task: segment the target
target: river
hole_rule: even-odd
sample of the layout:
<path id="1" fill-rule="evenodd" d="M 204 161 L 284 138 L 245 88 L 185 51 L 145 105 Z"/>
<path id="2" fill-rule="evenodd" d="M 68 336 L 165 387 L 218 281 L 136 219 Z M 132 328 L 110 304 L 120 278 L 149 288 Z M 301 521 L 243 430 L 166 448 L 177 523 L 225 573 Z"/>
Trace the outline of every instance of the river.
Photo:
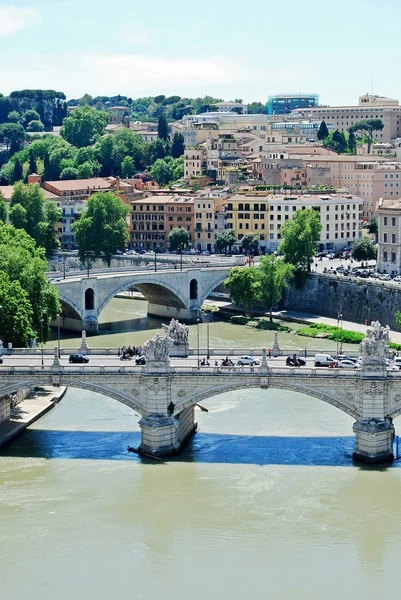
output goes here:
<path id="1" fill-rule="evenodd" d="M 181 456 L 154 462 L 126 453 L 126 446 L 139 444 L 138 416 L 120 403 L 93 393 L 71 388 L 58 406 L 0 451 L 0 540 L 3 558 L 0 569 L 1 598 L 12 600 L 66 600 L 138 598 L 172 600 L 196 599 L 303 600 L 375 599 L 397 594 L 401 580 L 398 560 L 401 550 L 401 471 L 396 463 L 392 468 L 363 468 L 352 465 L 352 418 L 314 398 L 281 390 L 247 390 L 223 394 L 203 402 L 210 412 L 197 412 L 199 431 Z M 126 344 L 125 334 L 105 333 L 89 340 L 92 345 L 102 338 L 111 346 Z M 250 345 L 256 345 L 260 332 L 239 326 L 238 335 Z M 151 320 L 133 335 L 146 339 L 157 325 Z M 233 344 L 230 334 L 224 339 L 224 328 L 235 327 L 218 323 L 214 338 Z"/>

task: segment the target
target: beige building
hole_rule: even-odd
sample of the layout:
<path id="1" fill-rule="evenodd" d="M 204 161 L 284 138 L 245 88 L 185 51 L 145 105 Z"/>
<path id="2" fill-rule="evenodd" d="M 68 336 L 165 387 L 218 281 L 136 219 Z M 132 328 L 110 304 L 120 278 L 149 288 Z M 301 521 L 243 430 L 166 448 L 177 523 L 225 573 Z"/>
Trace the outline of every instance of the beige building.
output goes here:
<path id="1" fill-rule="evenodd" d="M 401 108 L 398 100 L 376 96 L 367 95 L 359 97 L 359 106 L 346 106 L 320 107 L 303 109 L 299 109 L 291 113 L 291 117 L 298 118 L 301 116 L 310 118 L 314 120 L 325 121 L 330 130 L 338 130 L 342 132 L 346 132 L 350 126 L 361 120 L 372 119 L 381 119 L 384 125 L 383 130 L 375 132 L 375 140 L 386 143 L 401 136 Z"/>
<path id="2" fill-rule="evenodd" d="M 216 207 L 225 205 L 226 228 L 235 230 L 239 242 L 246 233 L 254 233 L 259 235 L 260 245 L 269 251 L 275 251 L 281 243 L 281 227 L 286 221 L 290 220 L 297 210 L 312 208 L 319 213 L 322 226 L 320 242 L 322 248 L 333 249 L 342 249 L 361 237 L 362 221 L 362 199 L 351 195 L 338 193 L 329 195 L 317 194 L 271 194 L 264 192 L 256 192 L 244 188 L 228 199 L 216 202 Z"/>
<path id="3" fill-rule="evenodd" d="M 378 224 L 379 228 L 378 241 L 377 270 L 380 272 L 392 274 L 401 274 L 401 198 L 395 199 L 381 199 L 378 211 Z"/>

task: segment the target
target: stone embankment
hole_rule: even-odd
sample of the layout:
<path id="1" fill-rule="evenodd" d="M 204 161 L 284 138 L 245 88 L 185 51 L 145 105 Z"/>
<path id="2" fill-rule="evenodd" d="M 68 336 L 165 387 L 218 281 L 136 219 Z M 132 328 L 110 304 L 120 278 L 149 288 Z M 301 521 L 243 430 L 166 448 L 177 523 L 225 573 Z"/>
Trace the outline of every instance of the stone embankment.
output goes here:
<path id="1" fill-rule="evenodd" d="M 24 390 L 23 399 L 15 396 L 11 397 L 5 397 L 0 400 L 0 446 L 4 445 L 50 410 L 61 400 L 65 393 L 67 388 L 63 387 L 54 388 L 52 387 L 42 387 L 31 392 L 30 390 Z"/>

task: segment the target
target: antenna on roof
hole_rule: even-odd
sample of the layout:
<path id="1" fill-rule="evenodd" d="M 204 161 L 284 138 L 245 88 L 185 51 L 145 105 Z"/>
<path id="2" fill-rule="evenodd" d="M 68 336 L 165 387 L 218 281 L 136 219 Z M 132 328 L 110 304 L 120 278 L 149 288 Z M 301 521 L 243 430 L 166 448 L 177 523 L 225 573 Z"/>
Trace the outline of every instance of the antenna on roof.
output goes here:
<path id="1" fill-rule="evenodd" d="M 371 89 L 371 94 L 373 97 L 374 85 L 374 79 L 372 76 Z"/>

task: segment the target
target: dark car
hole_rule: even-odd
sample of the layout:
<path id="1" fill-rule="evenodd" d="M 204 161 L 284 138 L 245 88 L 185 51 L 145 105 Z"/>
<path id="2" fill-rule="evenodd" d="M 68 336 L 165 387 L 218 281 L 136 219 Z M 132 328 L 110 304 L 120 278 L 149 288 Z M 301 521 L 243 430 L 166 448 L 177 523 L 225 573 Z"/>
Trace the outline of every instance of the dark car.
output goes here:
<path id="1" fill-rule="evenodd" d="M 287 357 L 286 361 L 286 365 L 289 366 L 305 366 L 306 362 L 305 359 L 302 358 L 294 355 L 292 356 Z"/>
<path id="2" fill-rule="evenodd" d="M 89 358 L 88 357 L 83 355 L 84 354 L 71 354 L 69 357 L 69 363 L 87 363 L 89 362 Z"/>
<path id="3" fill-rule="evenodd" d="M 3 359 L 0 355 L 0 364 L 3 364 Z"/>
<path id="4" fill-rule="evenodd" d="M 140 358 L 136 358 L 135 363 L 137 365 L 145 365 L 146 363 L 146 358 L 144 357 L 138 357 Z"/>

